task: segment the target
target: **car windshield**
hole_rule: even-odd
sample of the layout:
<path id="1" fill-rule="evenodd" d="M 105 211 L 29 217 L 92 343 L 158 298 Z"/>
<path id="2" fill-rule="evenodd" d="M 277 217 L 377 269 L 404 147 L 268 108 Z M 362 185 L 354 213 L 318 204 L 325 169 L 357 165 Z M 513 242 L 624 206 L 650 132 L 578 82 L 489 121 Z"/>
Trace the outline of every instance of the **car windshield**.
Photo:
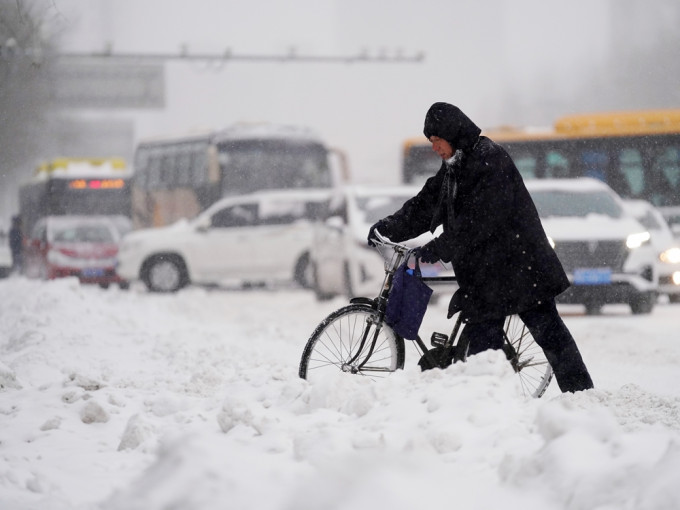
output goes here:
<path id="1" fill-rule="evenodd" d="M 114 240 L 113 236 L 109 228 L 104 225 L 81 225 L 77 226 L 62 227 L 56 230 L 54 234 L 54 242 L 113 242 Z"/>
<path id="2" fill-rule="evenodd" d="M 401 208 L 408 197 L 400 196 L 374 196 L 372 197 L 361 197 L 357 199 L 357 204 L 359 208 L 363 213 L 364 217 L 364 223 L 368 224 L 372 224 L 385 217 L 392 214 Z"/>
<path id="3" fill-rule="evenodd" d="M 543 218 L 554 217 L 585 217 L 591 214 L 608 216 L 614 218 L 620 218 L 622 214 L 622 208 L 610 194 L 604 191 L 582 192 L 576 192 L 552 190 L 538 190 L 531 193 L 534 202 L 539 212 L 539 216 Z"/>

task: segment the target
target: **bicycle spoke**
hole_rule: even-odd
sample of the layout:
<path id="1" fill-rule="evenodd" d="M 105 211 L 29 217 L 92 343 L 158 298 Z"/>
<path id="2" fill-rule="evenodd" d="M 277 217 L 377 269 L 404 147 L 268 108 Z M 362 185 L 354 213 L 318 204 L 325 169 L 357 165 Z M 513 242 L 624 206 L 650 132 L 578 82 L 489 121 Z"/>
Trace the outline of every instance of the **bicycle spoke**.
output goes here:
<path id="1" fill-rule="evenodd" d="M 325 373 L 326 370 L 338 370 L 350 374 L 375 376 L 389 373 L 404 366 L 403 340 L 395 335 L 391 329 L 383 324 L 380 328 L 374 324 L 375 312 L 369 307 L 358 305 L 350 305 L 333 313 L 317 327 L 305 348 L 299 370 L 301 377 Z"/>

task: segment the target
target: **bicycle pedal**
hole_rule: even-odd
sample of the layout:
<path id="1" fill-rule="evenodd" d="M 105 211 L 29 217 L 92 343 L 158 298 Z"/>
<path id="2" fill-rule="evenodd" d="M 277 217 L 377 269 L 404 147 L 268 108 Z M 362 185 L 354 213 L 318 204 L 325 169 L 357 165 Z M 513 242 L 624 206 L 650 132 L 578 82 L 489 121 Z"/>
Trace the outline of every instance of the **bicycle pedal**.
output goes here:
<path id="1" fill-rule="evenodd" d="M 447 335 L 442 333 L 434 332 L 431 337 L 430 341 L 432 346 L 444 346 L 447 341 L 448 341 L 448 337 Z"/>

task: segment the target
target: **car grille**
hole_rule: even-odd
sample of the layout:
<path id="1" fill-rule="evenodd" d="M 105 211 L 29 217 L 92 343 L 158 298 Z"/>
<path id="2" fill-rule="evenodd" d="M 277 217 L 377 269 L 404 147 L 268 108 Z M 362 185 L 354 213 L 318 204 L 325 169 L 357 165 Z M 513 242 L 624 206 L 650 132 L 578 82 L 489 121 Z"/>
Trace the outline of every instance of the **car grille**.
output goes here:
<path id="1" fill-rule="evenodd" d="M 628 250 L 624 241 L 574 241 L 570 242 L 560 242 L 556 243 L 555 250 L 566 272 L 571 272 L 575 269 L 580 268 L 611 268 L 613 272 L 622 271 L 623 265 L 626 259 Z"/>

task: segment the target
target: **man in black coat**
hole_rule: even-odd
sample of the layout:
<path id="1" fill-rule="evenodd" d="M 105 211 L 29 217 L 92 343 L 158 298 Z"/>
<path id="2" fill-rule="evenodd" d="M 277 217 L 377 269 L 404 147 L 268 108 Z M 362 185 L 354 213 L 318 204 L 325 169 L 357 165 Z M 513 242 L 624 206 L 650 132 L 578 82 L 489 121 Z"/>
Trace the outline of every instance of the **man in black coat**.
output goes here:
<path id="1" fill-rule="evenodd" d="M 471 337 L 470 354 L 503 347 L 503 322 L 507 315 L 518 314 L 544 351 L 562 391 L 577 391 L 592 388 L 593 384 L 574 339 L 556 311 L 555 297 L 569 286 L 568 279 L 544 231 L 534 204 L 513 161 L 504 149 L 480 133 L 480 129 L 458 108 L 446 103 L 434 103 L 426 115 L 424 133 L 444 162 L 436 175 L 428 179 L 421 191 L 398 211 L 372 226 L 368 236 L 371 245 L 374 230 L 396 242 L 410 239 L 443 225 L 443 233 L 420 249 L 419 256 L 423 262 L 451 261 L 459 286 L 449 305 L 449 317 L 460 310 L 466 323 L 465 333 Z"/>

